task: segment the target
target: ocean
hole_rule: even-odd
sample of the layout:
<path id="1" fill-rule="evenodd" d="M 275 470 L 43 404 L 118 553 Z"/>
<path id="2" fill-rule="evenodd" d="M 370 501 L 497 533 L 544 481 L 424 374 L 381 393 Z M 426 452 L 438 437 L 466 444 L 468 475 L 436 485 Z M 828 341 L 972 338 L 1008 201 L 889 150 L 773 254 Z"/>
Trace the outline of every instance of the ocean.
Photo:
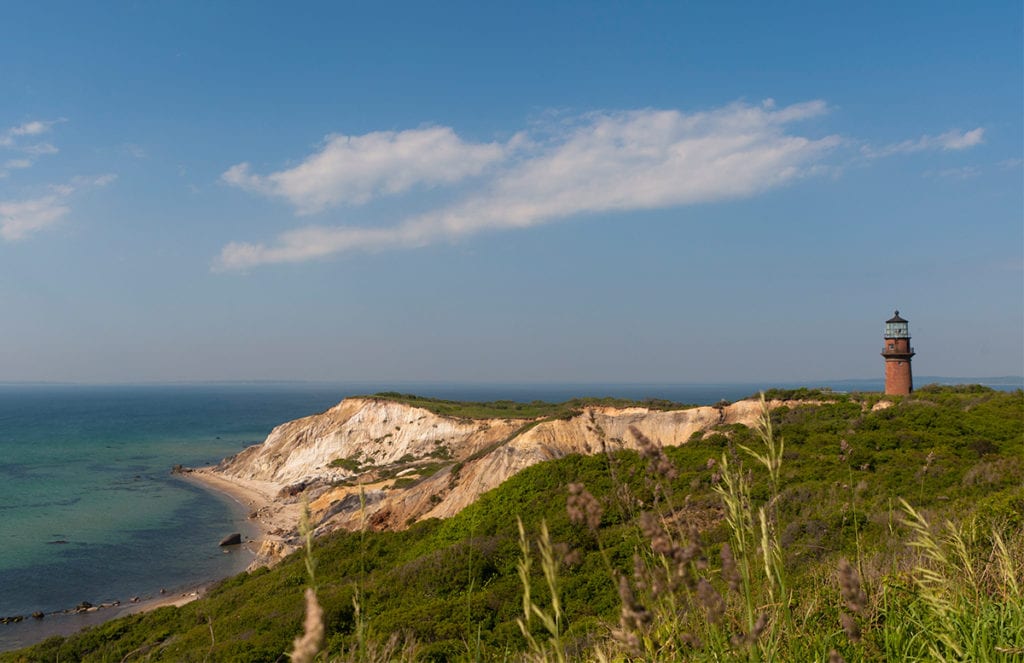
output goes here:
<path id="1" fill-rule="evenodd" d="M 208 465 L 262 440 L 277 423 L 327 409 L 345 395 L 335 386 L 279 385 L 178 386 L 0 386 L 0 617 L 62 611 L 86 602 L 93 604 L 159 596 L 161 588 L 171 593 L 244 570 L 252 555 L 240 547 L 226 554 L 217 545 L 227 533 L 252 531 L 241 506 L 170 475 L 172 465 Z M 0 624 L 0 652 L 38 638 L 36 634 L 74 630 L 83 619 L 48 616 L 42 623 Z"/>
<path id="2" fill-rule="evenodd" d="M 234 531 L 253 532 L 242 506 L 171 475 L 172 465 L 209 465 L 262 440 L 276 424 L 325 410 L 347 396 L 389 390 L 457 400 L 563 401 L 578 396 L 611 396 L 640 399 L 662 398 L 696 405 L 748 397 L 769 384 L 623 384 L 469 385 L 424 383 L 258 384 L 102 386 L 0 384 L 0 617 L 64 611 L 87 601 L 93 605 L 175 592 L 242 571 L 252 558 L 243 548 L 226 553 L 217 545 L 223 536 Z M 0 651 L 28 644 L 50 633 L 72 631 L 87 622 L 61 616 L 49 616 L 40 623 L 30 618 L 19 624 L 0 624 Z M 836 390 L 879 390 L 881 381 L 849 381 L 826 384 Z"/>

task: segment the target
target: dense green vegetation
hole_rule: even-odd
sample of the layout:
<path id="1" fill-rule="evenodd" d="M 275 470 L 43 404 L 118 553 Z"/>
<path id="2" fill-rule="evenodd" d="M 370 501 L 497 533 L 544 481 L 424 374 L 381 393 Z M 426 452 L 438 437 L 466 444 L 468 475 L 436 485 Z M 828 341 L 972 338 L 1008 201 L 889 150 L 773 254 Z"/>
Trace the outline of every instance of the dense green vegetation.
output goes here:
<path id="1" fill-rule="evenodd" d="M 888 397 L 891 407 L 875 409 L 879 394 L 812 394 L 817 403 L 778 408 L 770 414 L 774 433 L 728 425 L 678 446 L 643 445 L 642 453 L 570 457 L 530 467 L 449 520 L 422 522 L 403 532 L 344 532 L 312 542 L 316 588 L 326 634 L 324 660 L 599 660 L 901 660 L 1020 660 L 1024 644 L 1024 395 L 971 387 L 925 387 L 909 397 Z M 229 578 L 196 603 L 117 620 L 68 638 L 54 638 L 24 651 L 0 655 L 0 661 L 285 661 L 303 627 L 303 590 L 311 580 L 306 556 L 298 553 L 274 568 Z M 522 573 L 531 590 L 524 616 Z"/>

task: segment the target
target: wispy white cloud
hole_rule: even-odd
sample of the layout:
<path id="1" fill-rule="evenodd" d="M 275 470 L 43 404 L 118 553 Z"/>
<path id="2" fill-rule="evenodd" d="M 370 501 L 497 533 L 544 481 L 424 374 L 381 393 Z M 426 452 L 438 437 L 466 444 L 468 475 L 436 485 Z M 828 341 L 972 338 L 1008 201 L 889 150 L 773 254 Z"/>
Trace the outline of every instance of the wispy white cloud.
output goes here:
<path id="1" fill-rule="evenodd" d="M 51 155 L 60 152 L 57 147 L 50 143 L 43 142 L 24 146 L 19 148 L 22 152 L 35 156 Z"/>
<path id="2" fill-rule="evenodd" d="M 53 125 L 63 120 L 53 120 L 49 121 L 37 120 L 32 120 L 16 126 L 10 127 L 0 133 L 0 146 L 7 147 L 14 146 L 20 137 L 29 136 L 37 136 L 49 131 Z"/>
<path id="3" fill-rule="evenodd" d="M 0 169 L 0 179 L 6 178 L 12 171 L 30 168 L 35 164 L 35 157 L 57 153 L 59 150 L 52 144 L 45 142 L 33 142 L 25 145 L 24 137 L 34 138 L 49 131 L 53 125 L 63 120 L 44 121 L 40 120 L 33 120 L 0 131 L 0 148 L 26 154 L 34 158 L 18 158 L 8 159 Z"/>
<path id="4" fill-rule="evenodd" d="M 444 126 L 398 132 L 375 132 L 359 136 L 329 135 L 319 150 L 294 167 L 263 176 L 252 173 L 249 162 L 236 164 L 223 173 L 222 180 L 232 185 L 267 195 L 286 198 L 301 214 L 315 213 L 334 206 L 363 204 L 378 196 L 402 193 L 418 185 L 432 186 L 451 183 L 479 174 L 488 166 L 504 157 L 505 147 L 495 143 L 470 143 L 459 138 L 452 129 Z"/>
<path id="5" fill-rule="evenodd" d="M 869 158 L 877 158 L 890 156 L 898 154 L 907 154 L 931 150 L 954 151 L 967 149 L 981 144 L 984 140 L 985 129 L 979 127 L 968 131 L 953 130 L 937 135 L 924 135 L 914 140 L 907 140 L 878 148 L 866 145 L 861 148 L 862 155 Z"/>
<path id="6" fill-rule="evenodd" d="M 14 241 L 23 239 L 32 233 L 43 229 L 55 223 L 65 216 L 71 210 L 64 202 L 64 196 L 54 193 L 43 197 L 19 201 L 0 201 L 0 234 L 6 241 Z"/>
<path id="7" fill-rule="evenodd" d="M 9 242 L 18 241 L 55 224 L 65 217 L 71 210 L 69 203 L 75 194 L 85 190 L 106 186 L 117 178 L 113 173 L 95 176 L 77 176 L 61 184 L 51 184 L 36 190 L 38 194 L 32 197 L 18 199 L 0 198 L 0 238 Z M 52 144 L 38 140 L 40 136 L 49 132 L 54 124 L 65 121 L 61 120 L 34 120 L 0 131 L 0 147 L 15 154 L 28 155 L 8 158 L 0 169 L 0 179 L 9 175 L 10 171 L 31 168 L 39 156 L 55 154 L 60 150 Z"/>
<path id="8" fill-rule="evenodd" d="M 298 262 L 354 250 L 373 250 L 424 245 L 492 229 L 525 228 L 587 213 L 654 209 L 747 197 L 777 187 L 814 172 L 825 154 L 841 142 L 838 136 L 812 138 L 788 133 L 788 125 L 826 113 L 825 102 L 815 101 L 778 108 L 769 102 L 758 106 L 735 104 L 701 113 L 653 110 L 589 113 L 555 134 L 534 142 L 522 134 L 493 150 L 505 157 L 477 187 L 454 204 L 405 218 L 391 227 L 306 227 L 282 233 L 272 245 L 234 242 L 225 246 L 215 264 L 216 270 L 245 269 L 268 263 Z M 413 162 L 421 164 L 427 155 L 414 155 Z M 335 185 L 347 191 L 350 184 L 336 181 Z M 443 132 L 456 139 L 449 128 Z"/>
<path id="9" fill-rule="evenodd" d="M 8 159 L 0 169 L 0 179 L 6 178 L 10 173 L 12 171 L 26 169 L 32 166 L 34 162 L 29 159 Z"/>
<path id="10" fill-rule="evenodd" d="M 38 135 L 47 132 L 54 123 L 54 121 L 45 121 L 33 120 L 18 126 L 13 127 L 8 131 L 11 136 L 27 136 Z"/>
<path id="11" fill-rule="evenodd" d="M 44 195 L 22 200 L 0 200 L 0 237 L 9 242 L 23 239 L 58 222 L 70 212 L 69 199 L 76 193 L 87 189 L 105 186 L 115 180 L 116 176 L 111 174 L 89 177 L 75 177 L 67 183 L 49 186 Z"/>

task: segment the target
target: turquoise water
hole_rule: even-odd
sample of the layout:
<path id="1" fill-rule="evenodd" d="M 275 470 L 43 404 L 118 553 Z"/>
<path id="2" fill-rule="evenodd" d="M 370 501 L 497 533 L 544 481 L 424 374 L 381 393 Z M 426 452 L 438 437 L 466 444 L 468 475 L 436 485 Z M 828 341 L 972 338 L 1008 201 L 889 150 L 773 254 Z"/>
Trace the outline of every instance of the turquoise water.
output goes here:
<path id="1" fill-rule="evenodd" d="M 263 439 L 277 423 L 323 410 L 341 399 L 337 387 L 279 386 L 183 387 L 0 387 L 0 617 L 66 609 L 85 601 L 95 604 L 155 593 L 230 574 L 245 565 L 238 552 L 227 556 L 216 546 L 222 536 L 241 527 L 245 517 L 226 500 L 170 475 L 173 464 L 197 465 L 213 463 Z"/>

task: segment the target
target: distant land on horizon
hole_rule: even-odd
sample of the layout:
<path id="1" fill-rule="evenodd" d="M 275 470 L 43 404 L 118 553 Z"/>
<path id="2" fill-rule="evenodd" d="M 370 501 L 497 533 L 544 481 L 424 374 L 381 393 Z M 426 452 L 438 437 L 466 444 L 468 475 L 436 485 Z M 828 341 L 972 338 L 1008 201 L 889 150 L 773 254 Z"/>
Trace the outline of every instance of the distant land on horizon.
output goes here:
<path id="1" fill-rule="evenodd" d="M 181 391 L 214 401 L 247 392 L 263 392 L 265 398 L 308 396 L 312 407 L 320 408 L 335 404 L 346 398 L 392 392 L 454 402 L 484 402 L 507 401 L 525 403 L 536 401 L 560 403 L 579 398 L 613 398 L 637 401 L 660 400 L 692 405 L 708 405 L 721 401 L 735 402 L 771 389 L 830 389 L 838 393 L 884 391 L 884 377 L 872 378 L 804 381 L 684 382 L 510 382 L 404 381 L 288 381 L 264 380 L 238 381 L 105 383 L 0 382 L 0 398 L 5 394 L 44 397 L 48 391 L 78 393 L 85 397 L 120 394 L 129 399 L 165 390 L 169 395 Z M 1011 391 L 1024 388 L 1024 376 L 965 377 L 919 376 L 914 381 L 917 388 L 930 384 L 956 385 L 977 384 L 1003 391 Z"/>

